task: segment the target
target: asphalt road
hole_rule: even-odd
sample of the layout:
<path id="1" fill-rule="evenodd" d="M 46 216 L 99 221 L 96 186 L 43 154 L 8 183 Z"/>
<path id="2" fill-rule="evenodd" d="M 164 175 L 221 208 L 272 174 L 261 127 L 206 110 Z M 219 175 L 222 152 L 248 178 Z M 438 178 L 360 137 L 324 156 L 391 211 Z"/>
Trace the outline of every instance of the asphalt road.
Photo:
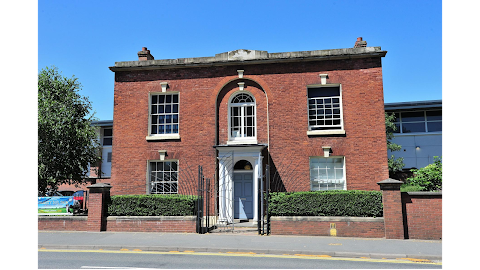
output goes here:
<path id="1" fill-rule="evenodd" d="M 38 251 L 38 269 L 98 269 L 121 268 L 170 269 L 270 269 L 300 269 L 304 268 L 309 269 L 408 269 L 441 269 L 442 265 L 437 263 L 416 261 L 401 259 L 394 260 L 359 258 L 344 258 L 320 256 L 294 255 L 251 254 L 245 253 L 219 253 L 175 252 L 116 251 L 98 250 L 50 250 L 44 249 Z"/>

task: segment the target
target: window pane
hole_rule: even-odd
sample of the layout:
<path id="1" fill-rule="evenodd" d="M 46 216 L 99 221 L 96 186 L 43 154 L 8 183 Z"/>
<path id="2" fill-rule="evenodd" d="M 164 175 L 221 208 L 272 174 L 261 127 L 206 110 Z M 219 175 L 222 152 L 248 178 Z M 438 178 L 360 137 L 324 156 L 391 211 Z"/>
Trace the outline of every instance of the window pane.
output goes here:
<path id="1" fill-rule="evenodd" d="M 150 103 L 155 104 L 158 102 L 158 96 L 156 95 L 152 95 L 152 102 Z"/>
<path id="2" fill-rule="evenodd" d="M 157 134 L 157 125 L 151 125 L 151 133 L 153 134 Z"/>
<path id="3" fill-rule="evenodd" d="M 170 171 L 170 163 L 172 162 L 163 162 L 164 166 L 164 171 Z"/>
<path id="4" fill-rule="evenodd" d="M 104 129 L 104 136 L 112 136 L 112 129 L 110 128 L 108 129 Z"/>
<path id="5" fill-rule="evenodd" d="M 174 114 L 176 115 L 172 115 L 172 122 L 174 123 L 178 123 L 178 114 Z"/>
<path id="6" fill-rule="evenodd" d="M 104 138 L 103 141 L 103 145 L 112 145 L 112 138 Z"/>
<path id="7" fill-rule="evenodd" d="M 171 103 L 172 99 L 172 97 L 173 96 L 169 95 L 164 96 L 166 97 L 165 103 Z"/>
<path id="8" fill-rule="evenodd" d="M 442 122 L 427 122 L 428 133 L 429 132 L 443 131 L 442 130 Z"/>
<path id="9" fill-rule="evenodd" d="M 422 121 L 425 121 L 424 112 L 422 111 L 420 112 L 403 112 L 401 113 L 402 121 L 403 122 Z"/>
<path id="10" fill-rule="evenodd" d="M 172 113 L 173 112 L 174 113 L 178 113 L 178 104 L 174 104 L 173 107 Z"/>
<path id="11" fill-rule="evenodd" d="M 178 129 L 178 125 L 173 125 L 173 133 L 179 133 Z"/>
<path id="12" fill-rule="evenodd" d="M 253 107 L 249 106 L 246 108 L 246 116 L 250 116 L 253 115 Z"/>
<path id="13" fill-rule="evenodd" d="M 158 103 L 161 103 L 159 104 L 164 103 L 165 99 L 165 95 L 159 95 L 158 98 Z"/>
<path id="14" fill-rule="evenodd" d="M 425 132 L 425 123 L 423 122 L 419 122 L 421 123 L 402 123 L 402 131 L 403 133 L 420 132 Z"/>
<path id="15" fill-rule="evenodd" d="M 176 95 L 173 95 L 173 103 L 178 103 L 178 94 L 174 94 Z"/>
<path id="16" fill-rule="evenodd" d="M 151 108 L 151 113 L 153 114 L 157 114 L 157 105 L 152 105 Z"/>
<path id="17" fill-rule="evenodd" d="M 440 110 L 436 110 L 438 111 L 427 111 L 426 113 L 427 117 L 427 121 L 434 120 L 442 120 L 442 111 Z"/>
<path id="18" fill-rule="evenodd" d="M 164 113 L 164 105 L 159 105 L 158 108 L 158 113 Z"/>
<path id="19" fill-rule="evenodd" d="M 152 115 L 151 120 L 152 118 L 152 124 L 157 124 L 158 122 L 158 116 L 156 115 Z"/>
<path id="20" fill-rule="evenodd" d="M 158 128 L 158 134 L 165 134 L 165 130 L 164 125 L 159 125 Z"/>
<path id="21" fill-rule="evenodd" d="M 253 136 L 253 128 L 251 127 L 247 127 L 247 131 L 246 136 L 251 137 Z"/>
<path id="22" fill-rule="evenodd" d="M 171 123 L 172 121 L 172 115 L 165 115 L 165 123 Z"/>
<path id="23" fill-rule="evenodd" d="M 152 171 L 156 171 L 156 162 L 150 162 L 150 170 Z"/>
<path id="24" fill-rule="evenodd" d="M 395 131 L 392 132 L 394 133 L 400 133 L 400 124 L 399 123 L 395 123 L 395 127 L 396 127 Z"/>
<path id="25" fill-rule="evenodd" d="M 339 87 L 322 87 L 318 88 L 309 88 L 308 91 L 308 97 L 310 98 L 321 97 L 325 97 L 340 96 L 340 92 Z"/>
<path id="26" fill-rule="evenodd" d="M 247 121 L 246 125 L 249 126 L 253 126 L 253 118 L 251 117 L 247 117 L 246 120 L 247 120 L 246 123 Z"/>

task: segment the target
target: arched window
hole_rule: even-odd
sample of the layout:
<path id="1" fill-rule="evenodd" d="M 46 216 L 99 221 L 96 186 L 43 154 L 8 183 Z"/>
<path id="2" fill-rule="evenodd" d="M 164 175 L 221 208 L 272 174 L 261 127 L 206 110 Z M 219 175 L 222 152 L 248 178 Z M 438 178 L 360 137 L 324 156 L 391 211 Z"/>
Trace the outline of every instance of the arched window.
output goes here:
<path id="1" fill-rule="evenodd" d="M 252 170 L 253 168 L 252 164 L 249 161 L 245 160 L 241 160 L 237 162 L 236 162 L 234 166 L 234 170 Z"/>
<path id="2" fill-rule="evenodd" d="M 236 95 L 232 98 L 229 105 L 230 115 L 230 124 L 229 122 L 230 130 L 229 137 L 231 141 L 238 141 L 256 139 L 256 127 L 255 106 L 255 102 L 254 98 L 251 94 L 242 92 Z"/>

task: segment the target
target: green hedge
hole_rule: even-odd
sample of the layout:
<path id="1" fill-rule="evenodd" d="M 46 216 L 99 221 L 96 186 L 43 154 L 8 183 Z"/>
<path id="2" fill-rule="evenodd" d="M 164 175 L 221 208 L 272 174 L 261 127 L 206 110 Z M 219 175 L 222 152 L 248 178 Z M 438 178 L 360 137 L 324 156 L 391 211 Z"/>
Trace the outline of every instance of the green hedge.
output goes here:
<path id="1" fill-rule="evenodd" d="M 379 217 L 383 216 L 382 195 L 380 191 L 342 190 L 334 190 L 330 191 L 323 191 L 270 193 L 269 208 L 269 215 L 274 216 L 342 216 L 365 217 Z"/>
<path id="2" fill-rule="evenodd" d="M 108 205 L 108 215 L 111 216 L 190 216 L 196 214 L 196 208 L 197 196 L 187 195 L 117 195 L 115 196 L 111 196 L 111 200 Z"/>

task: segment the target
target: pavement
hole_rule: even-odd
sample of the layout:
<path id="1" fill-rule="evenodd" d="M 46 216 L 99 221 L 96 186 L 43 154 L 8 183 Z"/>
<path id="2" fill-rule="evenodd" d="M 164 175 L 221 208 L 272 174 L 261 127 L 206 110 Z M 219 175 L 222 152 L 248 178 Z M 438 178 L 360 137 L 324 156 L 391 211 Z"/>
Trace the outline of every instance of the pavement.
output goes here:
<path id="1" fill-rule="evenodd" d="M 434 261 L 442 261 L 442 240 L 397 240 L 391 239 L 338 237 L 322 236 L 301 236 L 259 235 L 251 232 L 247 233 L 220 232 L 203 234 L 185 233 L 122 232 L 96 232 L 74 231 L 38 231 L 38 249 L 113 250 L 132 250 L 170 252 L 221 252 L 267 254 L 283 255 L 284 254 L 321 255 L 334 257 L 390 259 L 404 258 L 415 259 L 424 259 Z"/>

